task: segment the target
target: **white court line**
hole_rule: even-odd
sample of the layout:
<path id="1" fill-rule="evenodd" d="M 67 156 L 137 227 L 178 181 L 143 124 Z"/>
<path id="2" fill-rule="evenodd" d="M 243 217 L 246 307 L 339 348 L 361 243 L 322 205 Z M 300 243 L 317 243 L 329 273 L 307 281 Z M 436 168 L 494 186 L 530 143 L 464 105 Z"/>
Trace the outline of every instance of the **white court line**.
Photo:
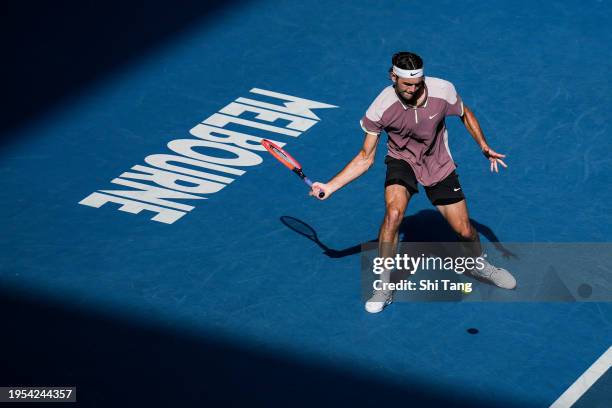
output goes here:
<path id="1" fill-rule="evenodd" d="M 565 392 L 549 407 L 551 408 L 569 408 L 612 366 L 612 345 L 608 350 L 601 355 Z"/>

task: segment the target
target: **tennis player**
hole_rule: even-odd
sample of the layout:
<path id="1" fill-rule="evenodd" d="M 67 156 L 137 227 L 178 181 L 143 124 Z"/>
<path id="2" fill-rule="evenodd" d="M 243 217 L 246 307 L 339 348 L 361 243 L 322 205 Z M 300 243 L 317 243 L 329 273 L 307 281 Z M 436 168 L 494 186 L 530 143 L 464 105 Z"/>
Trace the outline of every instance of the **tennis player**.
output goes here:
<path id="1" fill-rule="evenodd" d="M 360 123 L 365 133 L 365 140 L 360 151 L 345 168 L 327 183 L 314 182 L 310 194 L 316 198 L 326 200 L 338 190 L 366 172 L 373 163 L 380 134 L 384 130 L 388 136 L 387 144 L 385 193 L 386 211 L 379 234 L 379 257 L 394 257 L 399 240 L 398 231 L 408 204 L 412 196 L 418 193 L 418 184 L 422 184 L 429 199 L 451 226 L 470 255 L 474 257 L 484 256 L 477 231 L 471 224 L 465 198 L 448 145 L 448 137 L 445 118 L 458 115 L 488 161 L 492 172 L 499 172 L 499 166 L 508 167 L 502 159 L 506 156 L 496 152 L 489 145 L 473 112 L 464 105 L 453 84 L 445 80 L 424 75 L 424 68 L 422 58 L 412 52 L 400 52 L 393 55 L 389 74 L 392 84 L 384 89 L 370 105 Z M 512 289 L 516 286 L 516 280 L 507 270 L 496 267 L 485 261 L 485 268 L 470 270 L 472 274 L 501 288 Z M 367 301 L 365 307 L 368 312 L 376 313 L 381 311 L 394 300 L 392 291 L 379 290 Z M 385 271 L 380 277 L 389 281 L 391 271 Z M 318 197 L 320 191 L 326 192 L 323 198 Z"/>

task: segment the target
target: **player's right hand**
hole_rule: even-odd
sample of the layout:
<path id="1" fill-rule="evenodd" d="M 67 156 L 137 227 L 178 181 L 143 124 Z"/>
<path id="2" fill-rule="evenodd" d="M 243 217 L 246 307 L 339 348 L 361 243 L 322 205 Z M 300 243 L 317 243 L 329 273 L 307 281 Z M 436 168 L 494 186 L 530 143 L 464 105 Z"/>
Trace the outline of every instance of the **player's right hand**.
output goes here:
<path id="1" fill-rule="evenodd" d="M 333 193 L 333 189 L 329 186 L 327 184 L 318 182 L 314 182 L 311 189 L 309 193 L 309 195 L 314 197 L 320 200 L 325 200 L 329 198 Z M 325 193 L 325 195 L 321 198 L 320 199 L 319 194 L 321 191 Z"/>

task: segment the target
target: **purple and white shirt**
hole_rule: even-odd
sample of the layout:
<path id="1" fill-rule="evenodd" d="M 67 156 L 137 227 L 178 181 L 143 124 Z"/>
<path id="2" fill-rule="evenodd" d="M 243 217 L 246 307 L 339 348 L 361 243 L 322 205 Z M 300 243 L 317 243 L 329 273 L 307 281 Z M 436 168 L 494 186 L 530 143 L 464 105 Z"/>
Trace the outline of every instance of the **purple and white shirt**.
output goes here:
<path id="1" fill-rule="evenodd" d="M 415 107 L 407 105 L 398 97 L 393 86 L 386 87 L 376 98 L 366 112 L 360 123 L 362 128 L 366 133 L 378 135 L 384 130 L 388 135 L 388 155 L 394 158 L 404 160 L 410 164 L 419 182 L 425 186 L 430 186 L 439 182 L 449 175 L 456 167 L 449 150 L 448 143 L 448 134 L 444 120 L 448 116 L 463 116 L 463 104 L 452 83 L 442 79 L 431 77 L 425 77 L 424 81 L 428 92 L 427 99 L 423 106 Z"/>

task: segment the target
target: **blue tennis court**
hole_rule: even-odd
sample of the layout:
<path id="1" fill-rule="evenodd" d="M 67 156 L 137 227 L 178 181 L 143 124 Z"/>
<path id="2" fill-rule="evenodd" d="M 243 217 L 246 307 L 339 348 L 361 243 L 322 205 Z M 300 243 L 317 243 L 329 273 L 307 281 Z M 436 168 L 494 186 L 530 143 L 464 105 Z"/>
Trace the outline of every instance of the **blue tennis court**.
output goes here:
<path id="1" fill-rule="evenodd" d="M 308 189 L 259 145 L 260 138 L 274 139 L 299 159 L 311 180 L 328 181 L 358 153 L 365 137 L 359 123 L 370 103 L 387 85 L 391 54 L 405 49 L 422 55 L 428 75 L 450 80 L 477 117 L 492 147 L 507 155 L 508 168 L 495 175 L 458 118 L 447 119 L 450 146 L 474 223 L 484 242 L 598 244 L 603 248 L 611 239 L 610 79 L 611 5 L 605 2 L 448 1 L 422 2 L 376 1 L 232 1 L 224 5 L 203 2 L 155 3 L 144 7 L 119 3 L 24 6 L 7 14 L 6 98 L 0 152 L 1 202 L 0 297 L 3 326 L 0 386 L 77 386 L 79 406 L 311 406 L 315 404 L 363 406 L 550 407 L 597 361 L 611 361 L 612 302 L 396 302 L 377 315 L 365 313 L 360 280 L 361 244 L 375 241 L 384 213 L 384 136 L 372 169 L 324 202 L 308 197 Z M 410 202 L 400 234 L 403 241 L 449 241 L 455 236 L 422 192 Z M 598 378 L 578 394 L 576 407 L 610 407 L 612 372 L 597 366 Z M 610 264 L 599 262 L 599 288 L 610 298 Z M 545 278 L 549 268 L 535 264 L 528 274 Z M 306 226 L 315 239 L 287 225 L 287 219 Z"/>

